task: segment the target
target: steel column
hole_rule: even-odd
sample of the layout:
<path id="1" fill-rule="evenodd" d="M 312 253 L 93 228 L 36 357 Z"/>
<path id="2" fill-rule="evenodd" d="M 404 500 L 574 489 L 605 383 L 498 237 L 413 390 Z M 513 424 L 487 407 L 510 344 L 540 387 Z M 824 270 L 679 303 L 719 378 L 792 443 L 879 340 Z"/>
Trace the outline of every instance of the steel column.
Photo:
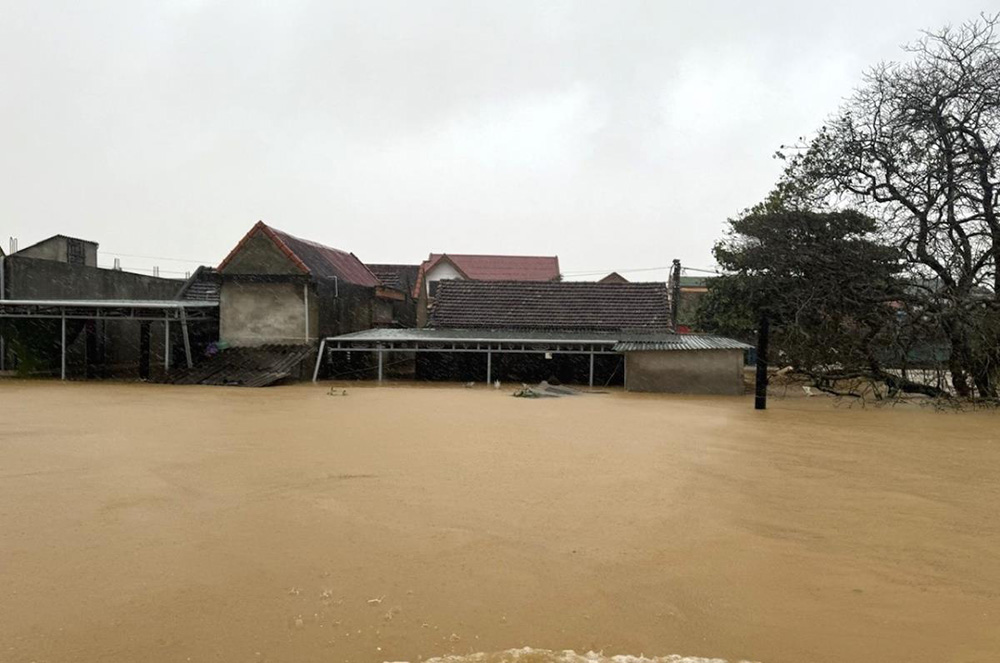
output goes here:
<path id="1" fill-rule="evenodd" d="M 61 379 L 66 380 L 66 326 L 65 309 L 62 310 L 61 329 Z"/>
<path id="2" fill-rule="evenodd" d="M 312 378 L 312 382 L 316 383 L 318 380 L 318 374 L 320 367 L 322 358 L 325 350 L 326 338 L 322 338 L 318 354 L 316 361 Z"/>
<path id="3" fill-rule="evenodd" d="M 165 328 L 164 345 L 165 343 L 164 352 L 164 367 L 165 371 L 169 371 L 170 365 L 170 337 L 169 318 L 164 319 Z"/>
<path id="4" fill-rule="evenodd" d="M 381 383 L 383 379 L 383 352 L 381 344 L 377 348 L 378 368 L 378 382 Z"/>
<path id="5" fill-rule="evenodd" d="M 589 359 L 589 386 L 592 388 L 594 384 L 594 353 L 592 347 Z"/>
<path id="6" fill-rule="evenodd" d="M 181 321 L 183 341 L 184 345 L 185 357 L 187 368 L 192 368 L 193 366 L 187 321 L 186 311 L 183 307 L 180 309 L 181 315 Z"/>
<path id="7" fill-rule="evenodd" d="M 491 364 L 492 352 L 488 350 L 487 353 L 487 374 L 486 381 L 488 386 L 492 382 L 491 369 Z"/>

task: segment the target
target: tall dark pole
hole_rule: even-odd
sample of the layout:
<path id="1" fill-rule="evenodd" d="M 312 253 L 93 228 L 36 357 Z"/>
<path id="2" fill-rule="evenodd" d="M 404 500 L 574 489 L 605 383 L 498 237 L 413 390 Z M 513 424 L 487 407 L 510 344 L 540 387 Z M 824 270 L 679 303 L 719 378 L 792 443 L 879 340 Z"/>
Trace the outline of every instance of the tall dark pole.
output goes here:
<path id="1" fill-rule="evenodd" d="M 678 311 L 680 303 L 680 285 L 681 263 L 679 259 L 674 259 L 672 264 L 671 277 L 670 276 L 671 284 L 671 323 L 672 331 L 676 333 L 678 324 Z"/>
<path id="2" fill-rule="evenodd" d="M 766 312 L 762 312 L 759 325 L 756 355 L 755 410 L 766 410 L 767 395 L 768 369 L 767 352 L 768 354 L 769 319 Z"/>

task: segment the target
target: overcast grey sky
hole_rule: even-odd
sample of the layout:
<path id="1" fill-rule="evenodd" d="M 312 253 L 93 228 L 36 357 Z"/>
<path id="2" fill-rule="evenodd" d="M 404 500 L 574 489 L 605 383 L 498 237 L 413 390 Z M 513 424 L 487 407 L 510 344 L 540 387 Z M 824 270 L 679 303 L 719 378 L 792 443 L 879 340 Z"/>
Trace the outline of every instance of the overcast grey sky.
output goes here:
<path id="1" fill-rule="evenodd" d="M 863 69 L 881 59 L 900 58 L 899 45 L 918 37 L 918 30 L 971 19 L 985 8 L 981 2 L 922 0 L 823 2 L 512 2 L 508 1 L 334 2 L 87 1 L 53 2 L 0 0 L 0 238 L 18 237 L 21 247 L 60 232 L 101 242 L 102 265 L 120 253 L 123 265 L 183 272 L 197 264 L 129 257 L 156 256 L 217 263 L 258 218 L 299 236 L 352 251 L 367 262 L 419 262 L 429 252 L 558 254 L 566 274 L 663 266 L 676 256 L 692 267 L 711 265 L 710 250 L 727 217 L 763 198 L 781 170 L 772 152 L 817 127 L 859 80 Z M 632 279 L 663 279 L 662 271 L 625 274 Z"/>

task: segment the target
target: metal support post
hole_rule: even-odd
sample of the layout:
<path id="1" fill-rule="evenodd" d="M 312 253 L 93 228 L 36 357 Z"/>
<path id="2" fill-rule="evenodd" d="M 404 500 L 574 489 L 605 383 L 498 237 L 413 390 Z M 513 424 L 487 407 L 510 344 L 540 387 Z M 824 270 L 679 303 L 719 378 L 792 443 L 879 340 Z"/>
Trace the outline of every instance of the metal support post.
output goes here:
<path id="1" fill-rule="evenodd" d="M 192 368 L 193 366 L 190 342 L 185 308 L 181 307 L 180 311 L 181 317 L 182 334 L 187 368 Z"/>
<path id="2" fill-rule="evenodd" d="M 66 381 L 66 324 L 65 309 L 61 309 L 61 379 Z"/>

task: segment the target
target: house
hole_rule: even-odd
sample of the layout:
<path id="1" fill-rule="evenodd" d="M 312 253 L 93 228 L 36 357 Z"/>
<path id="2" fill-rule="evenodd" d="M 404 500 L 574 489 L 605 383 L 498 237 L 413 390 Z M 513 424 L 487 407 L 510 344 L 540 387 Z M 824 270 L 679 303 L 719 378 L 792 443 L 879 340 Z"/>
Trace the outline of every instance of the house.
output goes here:
<path id="1" fill-rule="evenodd" d="M 535 382 L 544 379 L 593 385 L 623 385 L 629 391 L 729 394 L 742 394 L 743 352 L 749 345 L 719 337 L 675 334 L 670 328 L 670 309 L 666 283 L 644 283 L 478 281 L 440 280 L 428 325 L 422 328 L 367 330 L 326 339 L 322 342 L 330 362 L 336 354 L 356 357 L 373 351 L 377 361 L 369 366 L 378 378 L 383 380 L 386 356 L 393 365 L 399 356 L 416 355 L 416 379 Z"/>
<path id="2" fill-rule="evenodd" d="M 97 267 L 97 259 L 98 243 L 58 234 L 17 251 L 16 254 L 24 258 L 31 258 L 91 267 Z"/>
<path id="3" fill-rule="evenodd" d="M 624 277 L 617 272 L 612 272 L 602 278 L 597 282 L 601 283 L 628 283 L 629 281 Z"/>
<path id="4" fill-rule="evenodd" d="M 217 267 L 221 280 L 220 303 L 220 341 L 228 346 L 298 345 L 311 344 L 320 337 L 391 325 L 399 320 L 399 312 L 393 304 L 406 301 L 406 294 L 385 284 L 352 253 L 293 236 L 259 221 L 254 225 Z"/>
<path id="5" fill-rule="evenodd" d="M 394 324 L 406 327 L 413 327 L 416 323 L 416 311 L 417 301 L 414 293 L 420 269 L 420 265 L 400 264 L 370 263 L 366 265 L 385 287 L 403 293 L 405 300 L 395 303 Z"/>
<path id="6" fill-rule="evenodd" d="M 523 256 L 432 253 L 420 266 L 414 291 L 417 302 L 417 326 L 424 326 L 427 322 L 428 313 L 434 302 L 438 283 L 444 280 L 501 281 L 553 282 L 561 279 L 558 256 Z"/>

